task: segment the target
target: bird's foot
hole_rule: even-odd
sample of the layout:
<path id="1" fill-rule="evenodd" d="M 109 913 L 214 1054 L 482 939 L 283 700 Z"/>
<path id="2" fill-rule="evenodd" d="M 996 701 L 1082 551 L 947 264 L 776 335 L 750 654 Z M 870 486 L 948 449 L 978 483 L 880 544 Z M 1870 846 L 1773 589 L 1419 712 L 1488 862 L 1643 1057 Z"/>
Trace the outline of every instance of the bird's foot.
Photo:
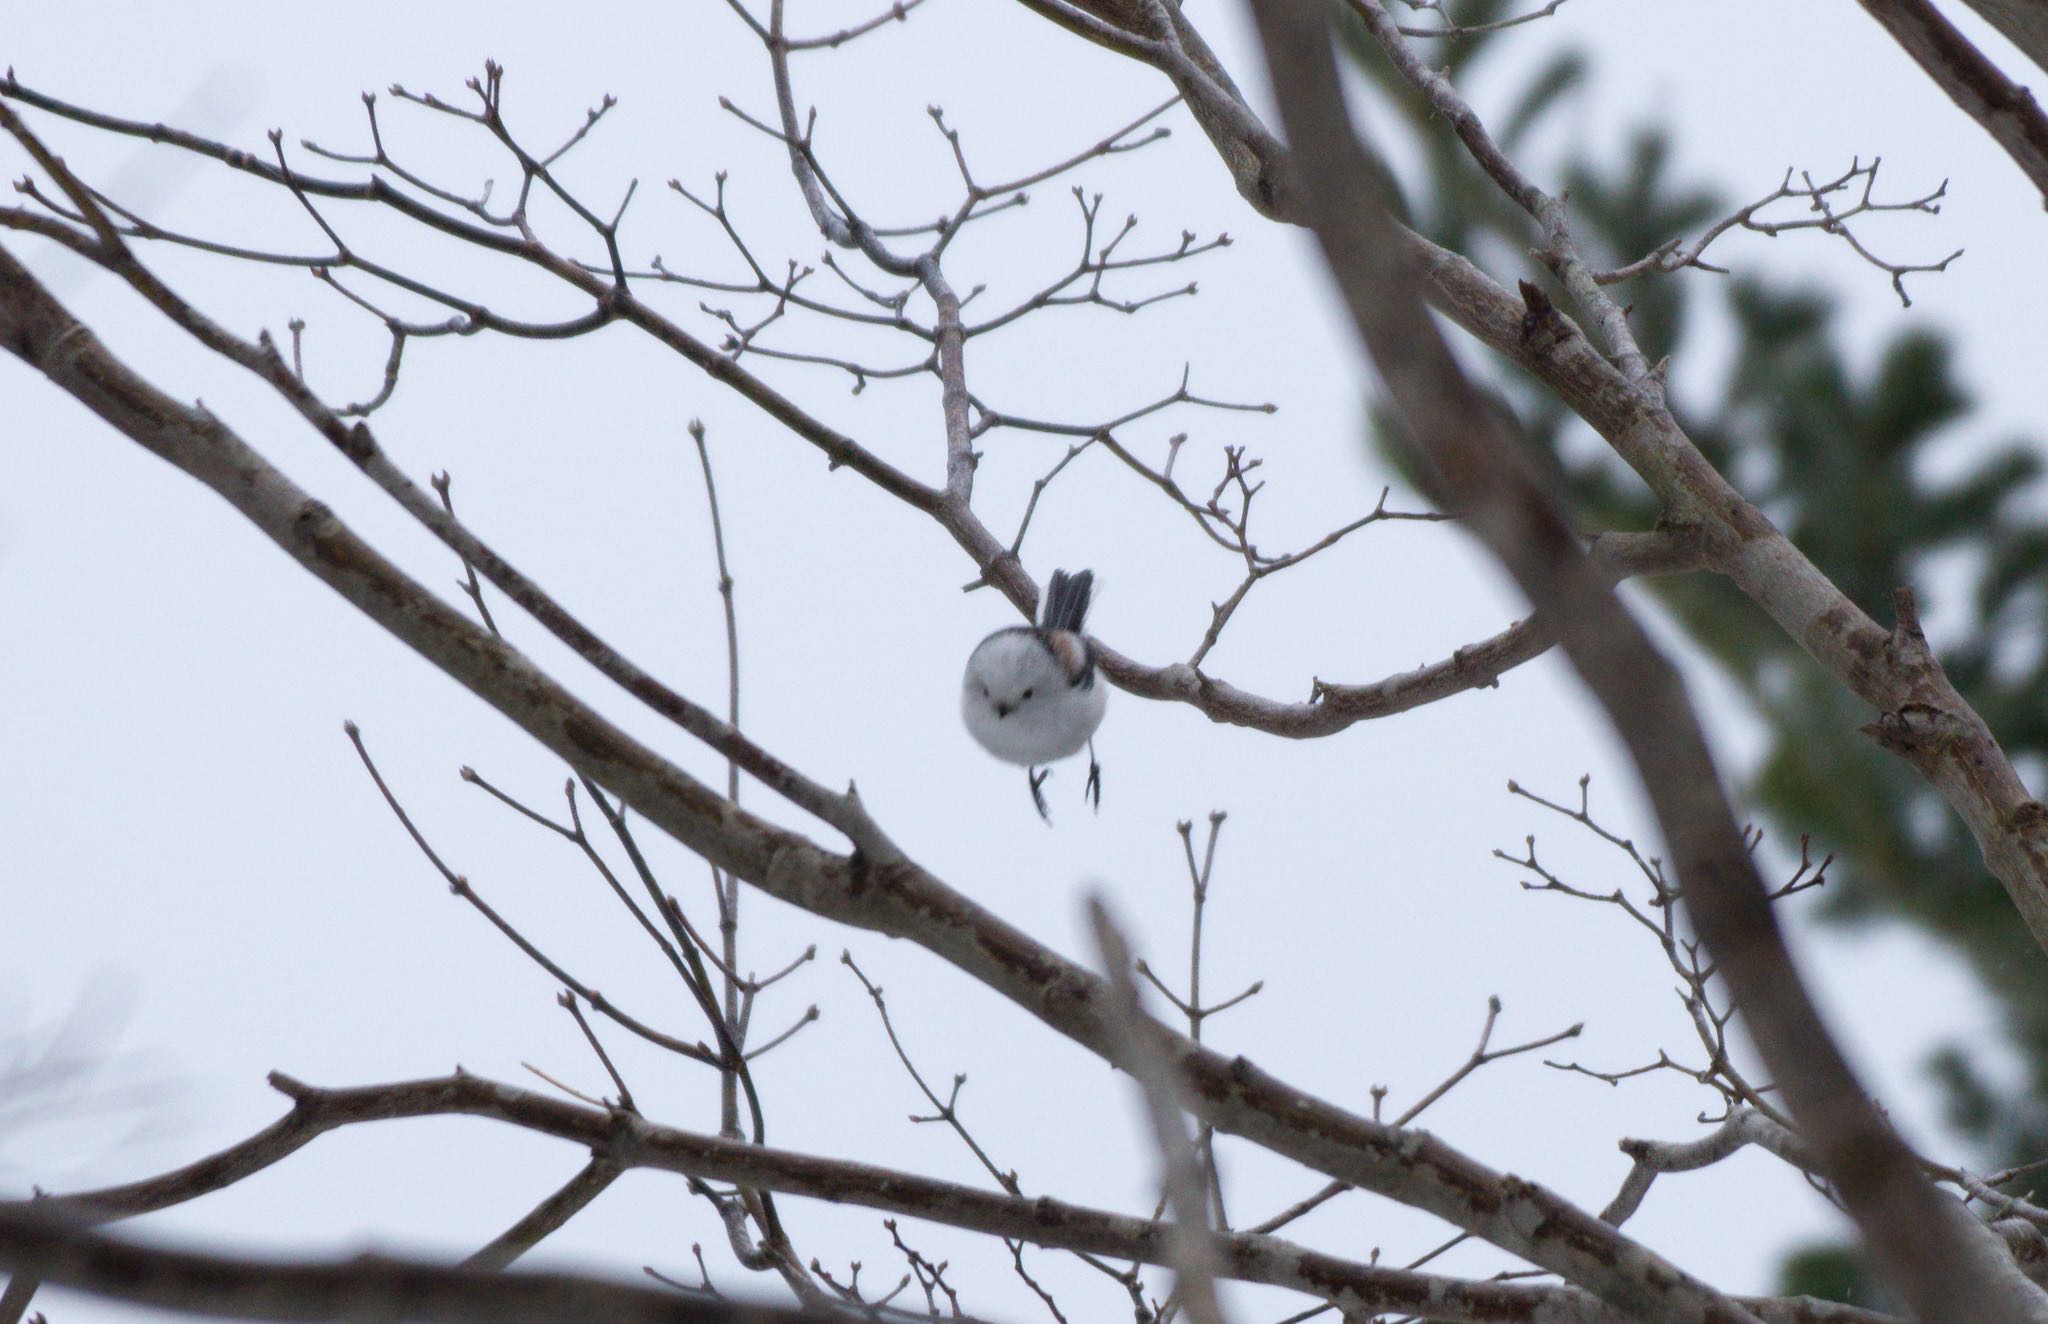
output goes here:
<path id="1" fill-rule="evenodd" d="M 1100 766 L 1095 757 L 1091 741 L 1089 746 L 1090 756 L 1090 764 L 1086 783 L 1084 787 L 1084 798 L 1091 801 L 1094 809 L 1099 815 L 1102 787 Z"/>
<path id="2" fill-rule="evenodd" d="M 1033 802 L 1043 821 L 1050 825 L 1049 810 L 1041 788 L 1051 774 L 1051 769 L 1027 768 L 1027 777 Z"/>

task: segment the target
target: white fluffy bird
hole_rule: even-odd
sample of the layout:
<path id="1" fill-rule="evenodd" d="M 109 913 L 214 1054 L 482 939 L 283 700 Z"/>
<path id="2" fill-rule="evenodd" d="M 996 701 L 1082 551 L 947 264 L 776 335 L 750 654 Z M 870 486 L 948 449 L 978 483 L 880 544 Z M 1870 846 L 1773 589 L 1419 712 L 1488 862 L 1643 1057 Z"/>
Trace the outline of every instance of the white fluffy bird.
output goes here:
<path id="1" fill-rule="evenodd" d="M 1043 819 L 1050 820 L 1041 787 L 1049 772 L 1039 766 L 1090 748 L 1090 769 L 1084 793 L 1100 806 L 1100 770 L 1092 749 L 1092 736 L 1104 717 L 1108 687 L 1098 677 L 1093 648 L 1082 632 L 1092 589 L 1092 570 L 1072 575 L 1055 570 L 1047 587 L 1040 624 L 1002 628 L 985 637 L 969 655 L 962 687 L 961 707 L 964 724 L 979 744 L 997 758 L 1025 766 L 1034 804 Z"/>

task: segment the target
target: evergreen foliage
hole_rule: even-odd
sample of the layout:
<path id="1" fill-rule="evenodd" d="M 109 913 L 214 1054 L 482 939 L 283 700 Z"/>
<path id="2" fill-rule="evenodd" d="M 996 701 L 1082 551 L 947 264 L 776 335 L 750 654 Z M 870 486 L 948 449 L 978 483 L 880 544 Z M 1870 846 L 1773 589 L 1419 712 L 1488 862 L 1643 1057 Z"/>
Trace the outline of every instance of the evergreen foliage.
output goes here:
<path id="1" fill-rule="evenodd" d="M 1637 277 L 1619 288 L 1650 358 L 1673 357 L 1672 410 L 1705 454 L 1861 607 L 1886 621 L 1894 586 L 1919 587 L 1948 673 L 2035 787 L 2048 763 L 2048 521 L 2042 520 L 2039 439 L 1988 440 L 1967 428 L 1972 403 L 1949 339 L 1912 318 L 1885 341 L 1869 369 L 1852 364 L 1838 306 L 1823 289 L 1689 271 Z M 1964 956 L 1995 998 L 2026 1077 L 2016 1085 L 1992 1080 L 1965 1046 L 1952 1042 L 1928 1064 L 1953 1125 L 1977 1146 L 1974 1162 L 1995 1167 L 2048 1158 L 2048 982 L 2040 978 L 2040 953 L 1957 816 L 1912 770 L 1859 732 L 1875 717 L 1730 584 L 1705 574 L 1651 580 L 1649 588 L 1697 646 L 1724 669 L 1769 727 L 1769 749 L 1744 791 L 1782 841 L 1806 834 L 1837 857 L 1821 912 L 1832 922 L 1894 921 L 1919 926 Z M 1595 159 L 1578 142 L 1552 153 L 1530 152 L 1590 73 L 1586 57 L 1568 51 L 1539 66 L 1490 122 L 1510 154 L 1546 179 L 1565 181 L 1578 236 L 1595 262 L 1620 266 L 1730 210 L 1716 189 L 1677 175 L 1666 130 L 1639 129 L 1619 160 Z M 1474 256 L 1502 276 L 1538 279 L 1561 308 L 1579 311 L 1526 255 L 1541 239 L 1533 224 L 1484 177 L 1449 128 L 1408 96 L 1390 95 L 1372 109 L 1375 130 L 1398 118 L 1409 222 L 1437 242 Z M 1509 368 L 1495 382 L 1527 434 L 1559 460 L 1587 529 L 1648 529 L 1659 512 L 1641 482 L 1555 398 Z M 1807 1246 L 1785 1261 L 1785 1288 L 1867 1304 L 1873 1292 L 1852 1250 Z M 1450 77 L 1498 105 L 1481 64 L 1510 41 L 1532 39 L 1527 28 L 1447 43 L 1441 58 Z M 1732 363 L 1718 380 L 1703 380 L 1684 352 L 1710 317 L 1733 342 Z M 1363 33 L 1352 43 L 1362 71 L 1391 91 L 1394 77 Z M 1451 7 L 1462 22 L 1484 22 L 1504 12 L 1496 0 Z M 1741 271 L 1739 235 L 1722 258 Z M 1795 242 L 1835 243 L 1817 232 Z"/>

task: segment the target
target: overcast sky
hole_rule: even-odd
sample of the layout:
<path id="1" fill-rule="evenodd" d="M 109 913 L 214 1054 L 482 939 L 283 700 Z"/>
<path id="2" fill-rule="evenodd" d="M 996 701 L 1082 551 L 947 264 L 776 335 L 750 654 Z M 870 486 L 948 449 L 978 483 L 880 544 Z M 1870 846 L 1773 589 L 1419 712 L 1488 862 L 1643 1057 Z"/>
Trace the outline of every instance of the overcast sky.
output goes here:
<path id="1" fill-rule="evenodd" d="M 946 538 L 645 339 L 618 328 L 575 342 L 417 342 L 377 433 L 415 478 L 448 469 L 464 517 L 628 654 L 708 704 L 724 695 L 724 644 L 689 418 L 708 425 L 741 612 L 746 730 L 826 784 L 855 778 L 876 817 L 939 876 L 1062 951 L 1085 957 L 1080 899 L 1105 892 L 1162 974 L 1184 973 L 1188 894 L 1173 824 L 1224 808 L 1204 982 L 1221 994 L 1263 977 L 1266 991 L 1211 1025 L 1210 1039 L 1348 1107 L 1406 1106 L 1464 1058 L 1495 992 L 1507 1043 L 1587 1022 L 1567 1056 L 1612 1070 L 1690 1042 L 1659 953 L 1614 912 L 1524 891 L 1489 851 L 1536 833 L 1545 859 L 1595 890 L 1627 884 L 1627 863 L 1503 791 L 1508 778 L 1562 799 L 1586 771 L 1605 822 L 1648 842 L 1652 827 L 1602 722 L 1555 658 L 1514 671 L 1500 686 L 1324 740 L 1287 743 L 1117 695 L 1102 732 L 1103 812 L 1081 811 L 1079 766 L 1058 769 L 1047 831 L 1013 768 L 990 761 L 957 725 L 958 671 L 975 639 L 1013 618 Z M 8 359 L 0 363 L 0 691 L 0 1032 L 65 1042 L 102 1066 L 38 1115 L 1 1108 L 0 1187 L 68 1190 L 155 1173 L 243 1137 L 282 1110 L 265 1071 L 337 1086 L 469 1070 L 532 1086 L 525 1062 L 594 1092 L 603 1081 L 543 975 L 450 895 L 379 803 L 340 729 L 352 717 L 435 847 L 569 967 L 664 1025 L 698 1035 L 677 988 L 572 852 L 457 780 L 461 764 L 553 809 L 564 768 L 288 562 L 232 512 Z M 53 95 L 264 149 L 264 130 L 362 151 L 362 91 L 397 83 L 458 99 L 486 56 L 506 64 L 508 118 L 537 144 L 562 137 L 606 91 L 622 101 L 565 172 L 601 212 L 642 181 L 621 238 L 629 257 L 705 274 L 736 270 L 719 231 L 662 184 L 725 185 L 738 226 L 772 268 L 820 253 L 783 161 L 716 100 L 772 115 L 767 67 L 743 26 L 717 2 L 602 6 L 576 20 L 487 4 L 354 4 L 345 17 L 226 2 L 170 19 L 160 5 L 29 2 L 12 7 L 0 59 Z M 1833 172 L 1876 152 L 1901 191 L 1952 181 L 1943 214 L 1871 228 L 1892 254 L 1967 253 L 1901 310 L 1884 277 L 1818 236 L 1730 239 L 1722 263 L 1837 290 L 1859 358 L 1906 325 L 1952 331 L 1983 410 L 1952 444 L 2044 428 L 2038 376 L 2048 332 L 2039 207 L 2015 169 L 1850 3 L 1580 0 L 1514 36 L 1497 75 L 1566 44 L 1593 50 L 1598 78 L 1563 123 L 1599 149 L 1646 121 L 1672 128 L 1683 168 L 1742 198 L 1768 192 L 1789 164 Z M 1280 405 L 1275 415 L 1173 409 L 1125 432 L 1150 457 L 1186 431 L 1180 473 L 1214 479 L 1226 444 L 1264 458 L 1260 545 L 1297 546 L 1370 507 L 1387 481 L 1361 442 L 1365 381 L 1302 238 L 1250 214 L 1183 111 L 1166 142 L 1076 173 L 1147 249 L 1228 230 L 1232 247 L 1126 285 L 1129 296 L 1200 280 L 1200 294 L 1128 318 L 1093 308 L 1048 313 L 972 347 L 973 388 L 995 409 L 1091 424 L 1172 392 L 1185 363 L 1205 396 Z M 747 896 L 744 963 L 765 972 L 814 943 L 820 958 L 763 1000 L 765 1034 L 817 1004 L 823 1018 L 758 1065 L 774 1143 L 977 1181 L 971 1156 L 922 1112 L 840 950 L 888 989 L 899 1032 L 930 1079 L 969 1074 L 962 1107 L 982 1143 L 1034 1193 L 1149 1210 L 1152 1164 L 1124 1080 L 924 952 Z M 931 0 L 905 24 L 796 67 L 833 179 L 881 222 L 923 221 L 953 198 L 953 165 L 924 108 L 942 104 L 981 178 L 1026 174 L 1158 104 L 1163 83 L 1009 5 Z M 581 1154 L 480 1121 L 361 1127 L 139 1230 L 248 1250 L 468 1253 L 576 1170 Z M 1215 650 L 1211 673 L 1285 699 L 1432 661 L 1523 614 L 1511 591 L 1454 529 L 1390 523 L 1261 588 Z M 1105 583 L 1093 631 L 1146 663 L 1185 657 L 1235 577 L 1232 560 L 1098 452 L 1047 492 L 1023 553 L 1032 573 L 1092 565 Z M 1426 1125 L 1472 1154 L 1599 1208 L 1625 1173 L 1617 1137 L 1690 1138 L 1709 1097 L 1673 1078 L 1609 1087 L 1524 1059 L 1491 1067 L 1431 1111 Z M 453 594 L 456 565 L 266 393 L 64 253 L 2 236 L 127 361 L 177 396 L 198 397 L 422 579 Z M 1799 931 L 1798 952 L 1871 1086 L 1917 1142 L 1944 1146 L 1919 1065 L 1936 1042 L 1989 1036 L 1990 1012 L 1951 958 L 1912 934 Z M 1761 1291 L 1789 1242 L 1839 1230 L 1833 1214 L 1781 1165 L 1749 1156 L 1659 1186 L 1628 1230 L 1724 1289 Z M 155 250 L 159 270 L 241 334 L 304 317 L 307 374 L 336 403 L 374 393 L 385 348 L 379 326 L 304 275 Z M 165 224 L 302 252 L 322 246 L 304 213 L 215 169 L 34 117 L 73 166 Z M 696 1239 L 725 1291 L 765 1289 L 731 1264 L 712 1213 L 671 1178 L 626 1178 L 537 1259 L 688 1277 Z M 769 380 L 922 478 L 943 466 L 935 384 L 878 382 L 856 396 L 833 369 L 767 364 Z M 1071 264 L 1080 240 L 1074 201 L 1056 184 L 958 246 L 951 278 L 995 307 Z M 341 213 L 354 243 L 528 317 L 580 312 L 563 294 L 367 214 Z M 1445 1237 L 1433 1221 L 1355 1194 L 1298 1225 L 1318 1245 L 1402 1263 Z M 797 1244 L 837 1273 L 863 1259 L 872 1283 L 900 1273 L 877 1217 L 788 1202 Z M 485 143 L 385 100 L 387 142 L 454 187 L 506 172 Z M 1065 441 L 1005 432 L 989 438 L 976 505 L 1004 533 Z M 647 1110 L 662 1121 L 715 1130 L 715 1081 L 609 1036 Z M 1038 1317 L 998 1246 L 919 1228 L 984 1317 Z M 608 690 L 507 609 L 514 641 L 682 764 L 715 778 L 721 765 Z M 1226 1143 L 1232 1213 L 1256 1220 L 1321 1182 Z M 1759 742 L 1716 679 L 1692 668 L 1725 759 L 1738 770 Z M 1242 83 L 1260 82 L 1236 6 L 1190 6 Z M 1128 1306 L 1056 1255 L 1032 1264 L 1089 1318 Z M 656 841 L 665 884 L 708 914 L 703 865 Z M 57 1322 L 147 1318 L 49 1290 L 37 1303 Z M 821 32 L 866 15 L 867 6 L 806 0 L 791 27 Z M 1674 371 L 1680 390 L 1710 387 L 1720 352 L 1712 337 Z M 846 351 L 839 328 L 791 320 L 784 347 Z M 706 337 L 717 329 L 687 293 L 649 294 Z M 916 345 L 865 339 L 870 362 L 915 362 Z M 1244 1321 L 1289 1313 L 1277 1294 L 1243 1296 Z M 1515 81 L 1509 75 L 1473 87 L 1482 113 Z M 1498 1258 L 1459 1251 L 1443 1267 L 1490 1271 Z"/>

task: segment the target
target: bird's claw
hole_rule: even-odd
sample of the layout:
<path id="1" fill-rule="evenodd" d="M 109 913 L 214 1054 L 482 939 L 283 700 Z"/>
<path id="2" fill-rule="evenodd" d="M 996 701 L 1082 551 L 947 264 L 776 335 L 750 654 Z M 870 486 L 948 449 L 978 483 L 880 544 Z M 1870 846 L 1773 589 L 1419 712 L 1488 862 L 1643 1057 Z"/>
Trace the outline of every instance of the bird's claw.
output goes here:
<path id="1" fill-rule="evenodd" d="M 1091 759 L 1086 783 L 1084 787 L 1084 799 L 1089 800 L 1098 815 L 1100 810 L 1102 785 L 1100 766 L 1091 753 Z"/>
<path id="2" fill-rule="evenodd" d="M 1050 825 L 1049 810 L 1041 788 L 1051 774 L 1051 769 L 1041 769 L 1027 768 L 1027 776 L 1034 805 L 1042 820 Z"/>

